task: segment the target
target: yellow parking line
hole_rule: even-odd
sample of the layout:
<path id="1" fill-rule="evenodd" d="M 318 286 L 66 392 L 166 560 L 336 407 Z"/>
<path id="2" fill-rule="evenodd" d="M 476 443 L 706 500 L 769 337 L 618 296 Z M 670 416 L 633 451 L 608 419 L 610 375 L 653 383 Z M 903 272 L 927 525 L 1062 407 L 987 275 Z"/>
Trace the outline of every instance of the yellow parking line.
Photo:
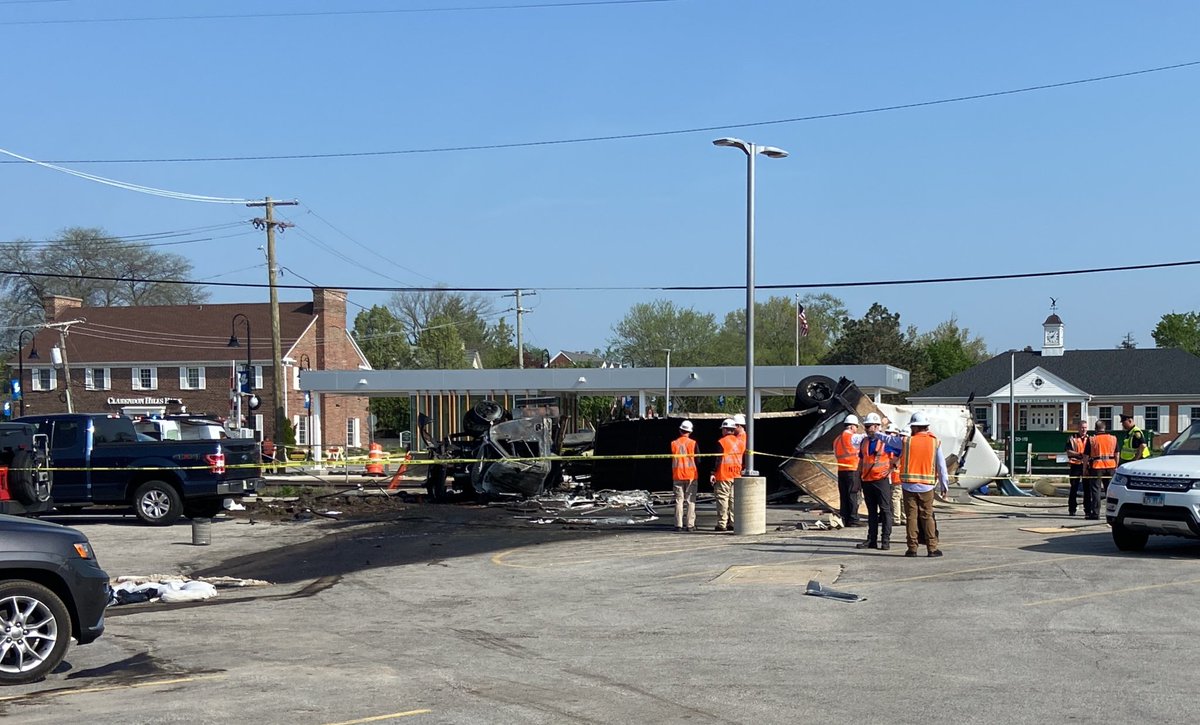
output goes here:
<path id="1" fill-rule="evenodd" d="M 1094 597 L 1107 596 L 1167 587 L 1182 586 L 1200 583 L 1200 579 L 1182 581 L 1140 586 L 1108 591 L 1096 592 L 1075 596 L 1036 601 L 1032 602 L 1026 602 L 1023 606 L 1035 606 L 1049 604 L 1062 603 L 1080 600 Z"/>
<path id="2" fill-rule="evenodd" d="M 552 561 L 541 564 L 522 564 L 506 561 L 507 557 L 515 553 L 527 551 L 527 548 L 511 549 L 493 555 L 490 560 L 493 565 L 534 570 L 548 569 L 554 566 L 581 565 L 589 564 L 620 559 L 635 559 L 679 553 L 737 546 L 736 542 L 660 550 L 637 553 L 618 553 L 591 559 L 568 559 L 556 558 Z"/>
<path id="3" fill-rule="evenodd" d="M 24 699 L 35 696 L 40 697 L 58 697 L 81 694 L 170 685 L 203 680 L 225 678 L 224 674 L 210 675 L 146 681 L 114 685 L 85 688 L 76 688 L 57 690 L 4 697 L 0 697 L 0 702 Z"/>
<path id="4" fill-rule="evenodd" d="M 412 716 L 432 713 L 431 709 L 420 709 L 415 710 L 375 716 L 329 724 L 327 725 L 358 725 L 363 723 L 376 722 L 391 719 L 395 719 Z"/>

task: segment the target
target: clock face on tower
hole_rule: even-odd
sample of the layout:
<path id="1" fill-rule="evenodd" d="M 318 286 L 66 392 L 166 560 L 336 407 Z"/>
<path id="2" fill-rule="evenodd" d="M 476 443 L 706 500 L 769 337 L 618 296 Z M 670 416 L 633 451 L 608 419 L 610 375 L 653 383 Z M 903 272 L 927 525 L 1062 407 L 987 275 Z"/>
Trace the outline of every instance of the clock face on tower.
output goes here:
<path id="1" fill-rule="evenodd" d="M 1050 345 L 1057 345 L 1061 344 L 1061 331 L 1057 329 L 1047 329 L 1044 334 L 1045 344 Z"/>

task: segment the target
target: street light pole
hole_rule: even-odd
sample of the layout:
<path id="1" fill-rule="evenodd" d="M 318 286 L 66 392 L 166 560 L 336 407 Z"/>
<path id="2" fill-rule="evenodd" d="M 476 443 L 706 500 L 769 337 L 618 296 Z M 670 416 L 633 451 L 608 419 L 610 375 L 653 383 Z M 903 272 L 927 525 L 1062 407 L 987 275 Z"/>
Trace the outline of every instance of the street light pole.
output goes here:
<path id="1" fill-rule="evenodd" d="M 23 339 L 26 333 L 30 334 L 30 339 L 33 346 L 29 354 L 29 359 L 38 359 L 39 356 L 37 352 L 35 339 L 36 335 L 35 331 L 26 329 L 21 331 L 18 338 L 18 352 L 17 350 L 19 372 L 18 373 L 19 410 L 22 417 L 26 412 L 24 381 L 24 359 L 21 354 L 24 347 Z"/>
<path id="2" fill-rule="evenodd" d="M 714 140 L 713 145 L 738 148 L 747 155 L 747 257 L 746 288 L 746 368 L 745 372 L 747 421 L 746 428 L 747 440 L 743 463 L 746 476 L 757 476 L 754 464 L 755 425 L 754 420 L 754 365 L 755 281 L 754 277 L 755 211 L 755 157 L 760 154 L 772 158 L 785 158 L 789 153 L 773 146 L 761 146 L 738 139 L 726 137 Z"/>
<path id="3" fill-rule="evenodd" d="M 1009 460 L 1010 478 L 1016 483 L 1015 460 L 1015 359 L 1016 350 L 1010 350 L 1010 366 L 1009 435 Z"/>
<path id="4" fill-rule="evenodd" d="M 231 336 L 227 346 L 232 348 L 241 347 L 235 332 L 239 317 L 244 322 L 247 342 L 246 376 L 247 386 L 252 393 L 254 381 L 252 359 L 252 337 L 250 321 L 244 313 L 238 313 L 233 316 L 231 323 Z M 239 385 L 237 396 L 238 419 L 237 424 L 239 429 L 243 427 L 242 392 Z"/>

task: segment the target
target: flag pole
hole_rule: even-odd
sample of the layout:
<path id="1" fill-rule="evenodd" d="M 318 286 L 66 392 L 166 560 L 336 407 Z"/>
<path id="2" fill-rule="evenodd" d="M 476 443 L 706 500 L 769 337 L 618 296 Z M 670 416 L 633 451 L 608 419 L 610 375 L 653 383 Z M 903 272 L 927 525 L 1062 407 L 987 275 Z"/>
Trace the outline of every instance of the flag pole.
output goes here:
<path id="1" fill-rule="evenodd" d="M 799 304 L 799 294 L 795 294 L 795 304 L 796 308 L 795 313 L 795 334 L 794 357 L 794 365 L 799 367 L 799 353 L 800 331 L 800 322 L 799 317 L 800 313 Z"/>

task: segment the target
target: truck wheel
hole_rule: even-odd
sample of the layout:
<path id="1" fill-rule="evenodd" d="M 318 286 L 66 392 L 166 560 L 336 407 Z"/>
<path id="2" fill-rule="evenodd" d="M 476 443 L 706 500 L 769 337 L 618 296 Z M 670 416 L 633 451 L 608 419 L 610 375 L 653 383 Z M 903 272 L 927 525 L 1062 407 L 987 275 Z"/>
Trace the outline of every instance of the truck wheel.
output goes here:
<path id="1" fill-rule="evenodd" d="M 794 405 L 795 410 L 803 410 L 814 407 L 821 407 L 832 399 L 836 383 L 833 379 L 822 375 L 812 375 L 801 380 L 797 386 Z"/>
<path id="2" fill-rule="evenodd" d="M 49 499 L 49 490 L 39 491 L 38 480 L 38 467 L 36 457 L 28 451 L 20 450 L 14 453 L 8 476 L 8 484 L 14 496 L 20 502 L 27 505 L 43 503 Z"/>
<path id="3" fill-rule="evenodd" d="M 1114 522 L 1112 526 L 1112 535 L 1115 544 L 1120 551 L 1130 551 L 1134 552 L 1143 550 L 1148 542 L 1149 533 L 1131 531 L 1119 522 Z"/>
<path id="4" fill-rule="evenodd" d="M 0 684 L 23 684 L 40 680 L 62 661 L 70 641 L 72 627 L 69 612 L 60 598 L 49 589 L 39 584 L 21 580 L 0 583 Z"/>
<path id="5" fill-rule="evenodd" d="M 137 487 L 133 499 L 133 503 L 136 515 L 144 522 L 153 525 L 165 526 L 174 523 L 181 516 L 183 508 L 181 497 L 174 487 L 164 481 L 149 481 Z"/>
<path id="6" fill-rule="evenodd" d="M 184 507 L 184 516 L 191 519 L 198 518 L 213 518 L 222 512 L 224 508 L 222 499 L 204 500 L 187 503 Z"/>

